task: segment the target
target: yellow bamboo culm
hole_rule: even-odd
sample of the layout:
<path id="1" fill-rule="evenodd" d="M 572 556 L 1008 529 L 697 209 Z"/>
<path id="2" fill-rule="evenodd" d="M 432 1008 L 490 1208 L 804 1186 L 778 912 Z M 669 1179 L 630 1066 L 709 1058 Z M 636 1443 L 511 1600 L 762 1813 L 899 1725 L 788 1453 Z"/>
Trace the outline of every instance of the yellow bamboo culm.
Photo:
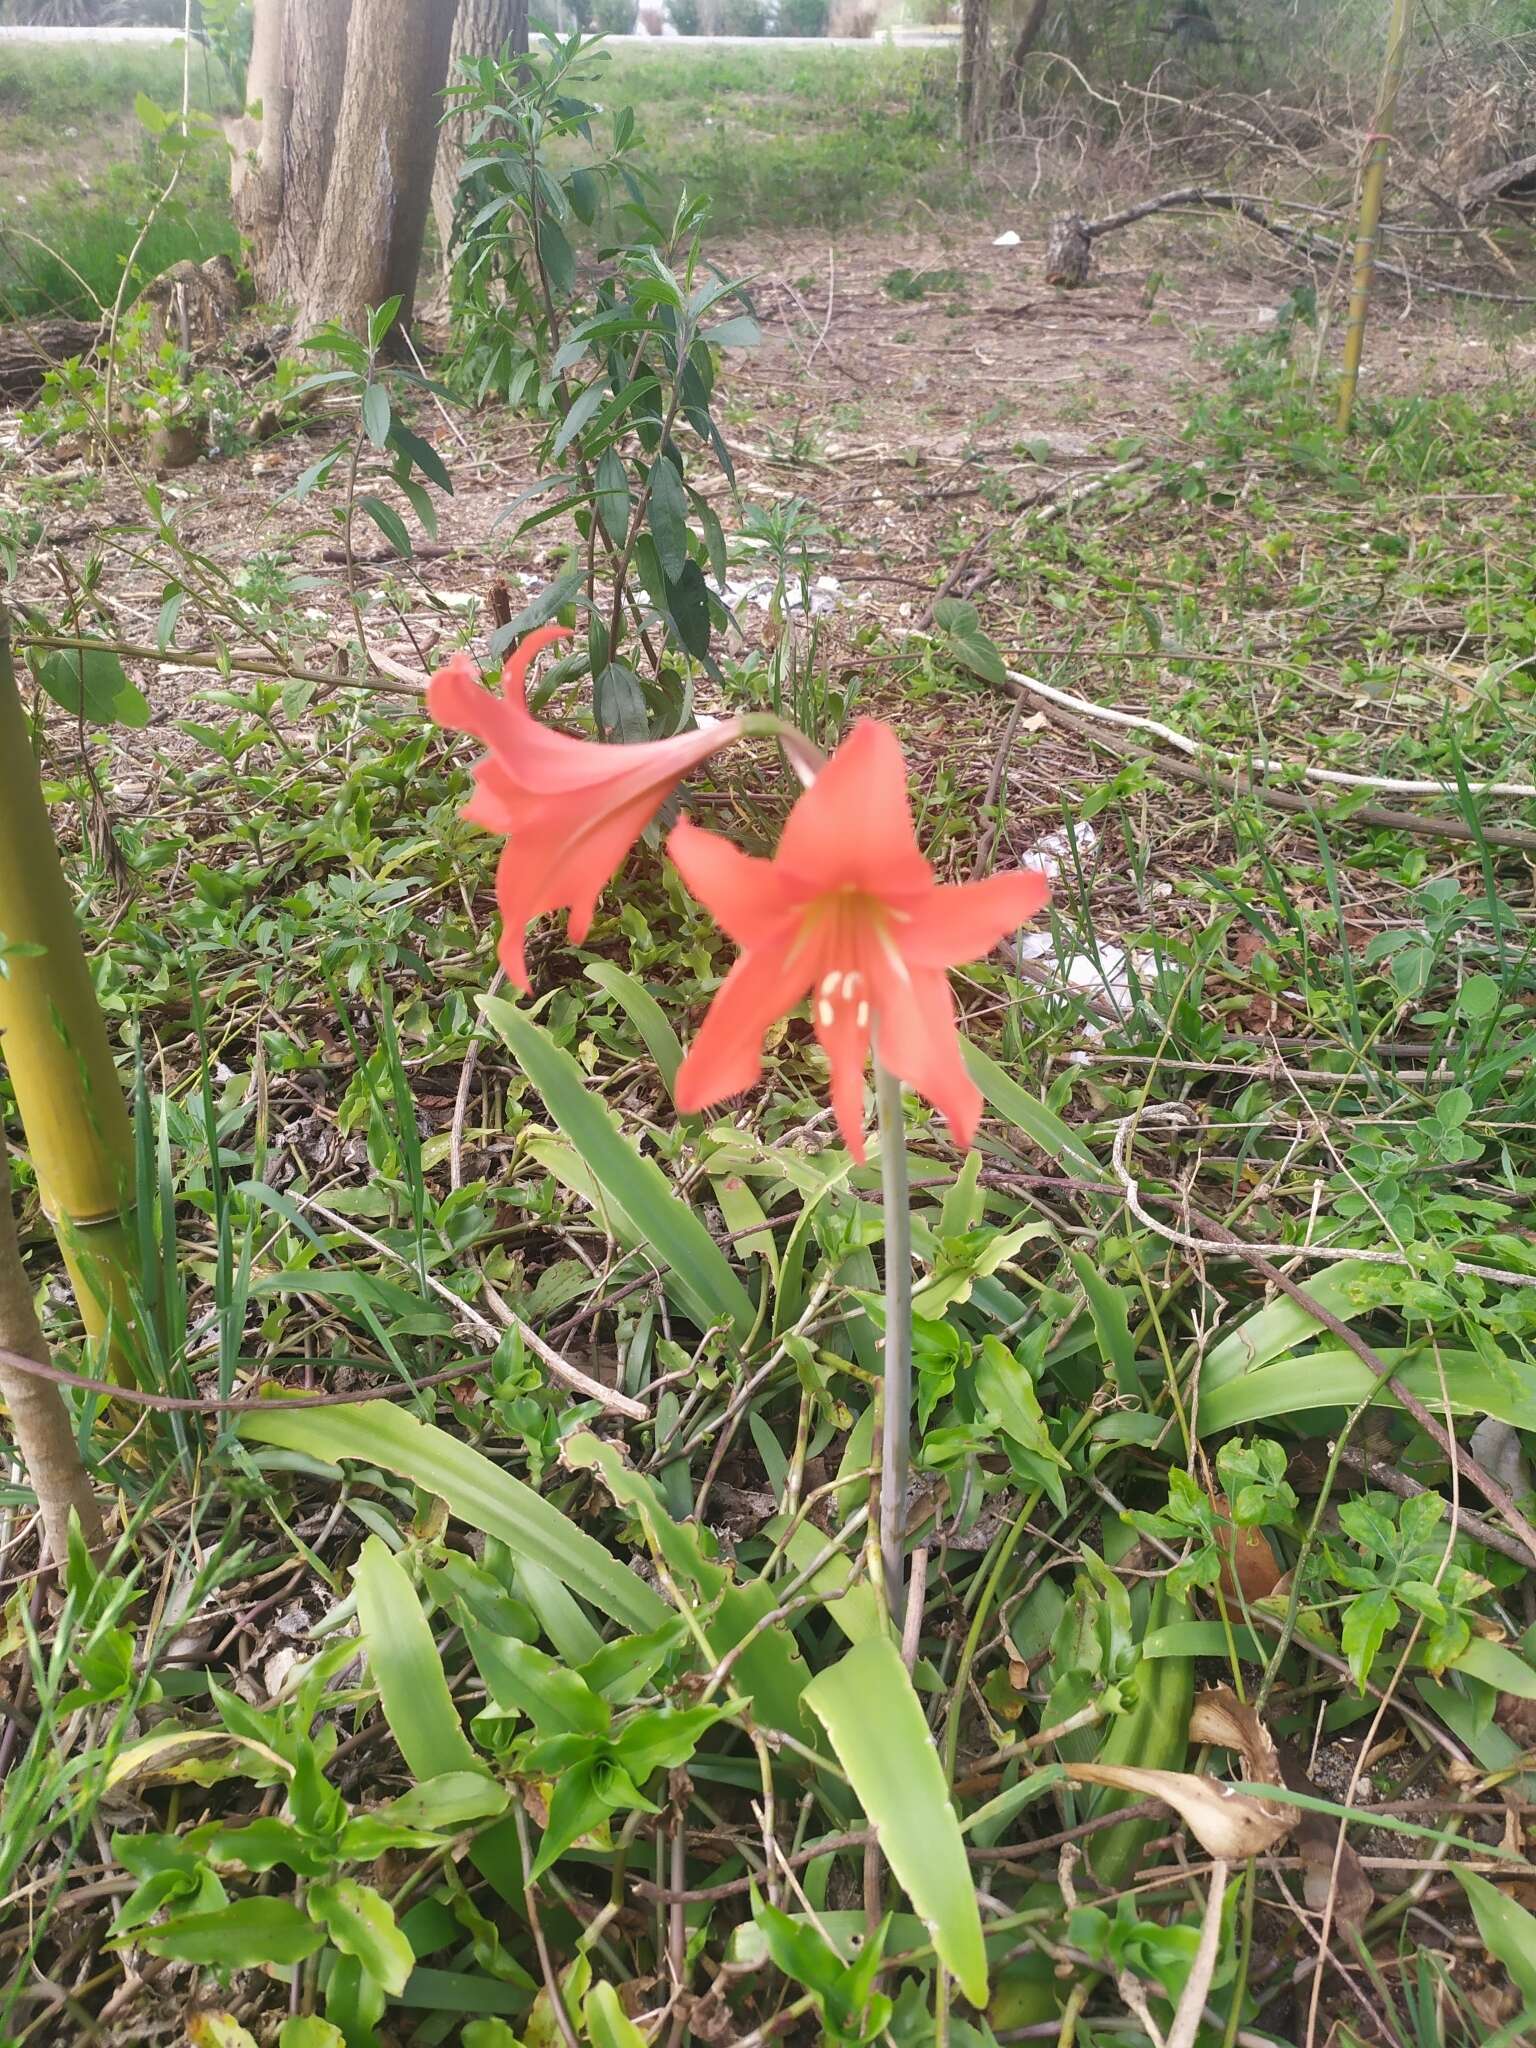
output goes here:
<path id="1" fill-rule="evenodd" d="M 1353 249 L 1351 295 L 1345 334 L 1337 425 L 1344 434 L 1350 429 L 1359 379 L 1375 266 L 1391 139 L 1406 59 L 1412 0 L 1394 0 L 1372 135 L 1364 167 Z"/>
<path id="2" fill-rule="evenodd" d="M 0 610 L 0 930 L 7 948 L 0 984 L 0 1059 L 9 1075 L 45 1212 L 58 1237 L 84 1325 L 108 1377 L 132 1380 L 135 1162 L 130 1120 L 41 790 L 13 665 L 8 620 Z"/>

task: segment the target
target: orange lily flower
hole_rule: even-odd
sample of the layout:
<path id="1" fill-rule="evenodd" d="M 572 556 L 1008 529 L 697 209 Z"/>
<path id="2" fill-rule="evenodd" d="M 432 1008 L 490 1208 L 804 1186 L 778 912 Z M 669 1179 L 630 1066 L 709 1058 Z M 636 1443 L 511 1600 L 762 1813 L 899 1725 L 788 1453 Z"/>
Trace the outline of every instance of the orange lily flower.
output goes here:
<path id="1" fill-rule="evenodd" d="M 475 767 L 475 789 L 461 816 L 507 838 L 497 868 L 496 891 L 503 922 L 498 956 L 509 979 L 527 993 L 531 988 L 525 953 L 526 926 L 542 913 L 568 908 L 570 940 L 579 945 L 587 936 L 598 897 L 681 777 L 741 732 L 739 718 L 664 740 L 621 745 L 592 742 L 556 732 L 533 717 L 526 704 L 526 675 L 532 661 L 544 648 L 569 635 L 567 629 L 551 625 L 525 638 L 504 664 L 502 696 L 485 689 L 473 659 L 462 651 L 431 677 L 426 697 L 428 712 L 440 726 L 469 732 L 491 750 Z"/>
<path id="2" fill-rule="evenodd" d="M 864 1161 L 863 1073 L 873 1043 L 880 1063 L 943 1113 L 959 1146 L 970 1146 L 981 1109 L 981 1095 L 965 1070 L 947 969 L 979 957 L 1044 905 L 1049 889 L 1042 873 L 1022 869 L 968 884 L 940 885 L 916 842 L 900 745 L 889 725 L 862 719 L 795 805 L 772 860 L 749 857 L 726 840 L 681 819 L 669 835 L 668 850 L 692 892 L 741 949 L 676 1077 L 675 1099 L 680 1112 L 701 1110 L 752 1085 L 762 1071 L 762 1043 L 768 1027 L 810 994 L 814 1030 L 829 1060 L 833 1109 L 854 1159 Z"/>

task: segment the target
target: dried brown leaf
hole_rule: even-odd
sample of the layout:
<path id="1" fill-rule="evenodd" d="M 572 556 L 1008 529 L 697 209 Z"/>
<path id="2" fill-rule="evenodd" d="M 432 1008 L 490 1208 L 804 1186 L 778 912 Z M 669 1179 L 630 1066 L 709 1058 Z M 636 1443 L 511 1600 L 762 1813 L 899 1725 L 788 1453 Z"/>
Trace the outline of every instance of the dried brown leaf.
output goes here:
<path id="1" fill-rule="evenodd" d="M 1210 1856 L 1228 1862 L 1243 1860 L 1267 1852 L 1289 1832 L 1295 1818 L 1293 1810 L 1275 1807 L 1220 1781 L 1195 1774 L 1127 1766 L 1095 1764 L 1065 1764 L 1066 1775 L 1075 1782 L 1096 1783 L 1158 1799 L 1175 1809 Z"/>
<path id="2" fill-rule="evenodd" d="M 1230 1749 L 1241 1757 L 1245 1778 L 1255 1784 L 1284 1785 L 1285 1779 L 1276 1743 L 1259 1715 L 1227 1686 L 1218 1686 L 1199 1695 L 1193 1703 L 1189 1728 L 1189 1742 L 1198 1745 L 1209 1745 Z"/>

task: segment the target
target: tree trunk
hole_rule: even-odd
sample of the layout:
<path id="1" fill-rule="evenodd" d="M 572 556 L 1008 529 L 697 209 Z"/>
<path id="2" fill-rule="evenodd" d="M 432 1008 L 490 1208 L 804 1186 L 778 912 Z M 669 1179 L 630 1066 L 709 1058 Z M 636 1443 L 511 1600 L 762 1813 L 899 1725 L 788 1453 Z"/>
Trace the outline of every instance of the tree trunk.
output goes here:
<path id="1" fill-rule="evenodd" d="M 240 118 L 223 124 L 232 149 L 231 190 L 235 223 L 251 246 L 253 271 L 265 280 L 283 209 L 283 158 L 291 96 L 284 73 L 284 28 L 288 0 L 255 0 L 252 49 L 245 87 L 246 107 Z"/>
<path id="2" fill-rule="evenodd" d="M 318 239 L 307 274 L 296 326 L 301 337 L 332 321 L 361 331 L 368 309 L 398 294 L 402 327 L 411 313 L 432 184 L 441 93 L 446 77 L 456 0 L 354 0 L 341 111 Z"/>
<path id="3" fill-rule="evenodd" d="M 1033 0 L 1029 10 L 1020 27 L 1005 69 L 999 95 L 1002 105 L 1017 109 L 1023 89 L 1023 68 L 1044 27 L 1052 0 Z"/>
<path id="4" fill-rule="evenodd" d="M 265 295 L 296 299 L 303 294 L 318 239 L 335 146 L 348 58 L 348 36 L 353 0 L 294 0 L 286 9 L 283 38 L 282 73 L 286 95 L 281 154 L 281 211 L 268 260 L 259 280 Z"/>
<path id="5" fill-rule="evenodd" d="M 101 332 L 99 323 L 57 317 L 0 329 L 0 399 L 25 402 L 41 390 L 48 370 L 73 357 L 84 356 L 96 346 Z"/>
<path id="6" fill-rule="evenodd" d="M 451 53 L 449 83 L 460 80 L 459 59 L 501 54 L 509 45 L 513 55 L 528 53 L 528 0 L 459 0 Z M 432 191 L 433 211 L 445 268 L 449 265 L 449 249 L 460 171 L 472 122 L 468 114 L 451 107 L 441 124 Z"/>
<path id="7" fill-rule="evenodd" d="M 974 151 L 984 130 L 986 113 L 986 74 L 990 37 L 990 0 L 963 0 L 961 47 L 958 79 L 961 140 L 967 155 Z"/>
<path id="8" fill-rule="evenodd" d="M 12 1435 L 39 1505 L 46 1549 L 61 1570 L 66 1560 L 70 1510 L 77 1512 L 82 1536 L 91 1552 L 102 1550 L 105 1538 L 98 1503 L 82 1463 L 69 1416 L 58 1387 L 0 1359 L 0 1388 Z M 0 1125 L 0 1347 L 46 1366 L 50 1360 L 17 1244 L 4 1128 Z"/>

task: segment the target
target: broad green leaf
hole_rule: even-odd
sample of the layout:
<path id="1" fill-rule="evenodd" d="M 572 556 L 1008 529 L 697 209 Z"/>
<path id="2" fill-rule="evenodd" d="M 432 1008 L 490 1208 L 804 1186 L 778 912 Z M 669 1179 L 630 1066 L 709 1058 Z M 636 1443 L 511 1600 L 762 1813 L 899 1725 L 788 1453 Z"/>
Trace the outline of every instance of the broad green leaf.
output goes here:
<path id="1" fill-rule="evenodd" d="M 606 1734 L 612 1718 L 607 1704 L 580 1675 L 526 1642 L 492 1634 L 466 1614 L 461 1616 L 466 1641 L 492 1701 L 501 1709 L 524 1713 L 541 1735 L 564 1733 Z"/>
<path id="2" fill-rule="evenodd" d="M 256 2039 L 231 2014 L 205 2011 L 191 2015 L 186 2022 L 186 2039 L 191 2048 L 259 2048 Z"/>
<path id="3" fill-rule="evenodd" d="M 663 573 L 669 584 L 678 582 L 688 558 L 687 499 L 678 470 L 667 456 L 658 456 L 651 466 L 648 518 Z"/>
<path id="4" fill-rule="evenodd" d="M 1106 1170 L 1090 1150 L 1061 1119 L 1027 1091 L 1006 1070 L 981 1049 L 967 1042 L 963 1048 L 965 1066 L 991 1109 L 1049 1157 L 1056 1159 L 1071 1178 L 1101 1182 L 1107 1179 Z"/>
<path id="5" fill-rule="evenodd" d="M 1475 1636 L 1466 1648 L 1452 1660 L 1450 1668 L 1477 1678 L 1503 1693 L 1526 1699 L 1536 1699 L 1536 1672 L 1526 1660 L 1508 1647 Z"/>
<path id="6" fill-rule="evenodd" d="M 326 2020 L 313 2016 L 296 2016 L 285 2020 L 278 2036 L 278 2048 L 345 2048 L 344 2038 L 339 2029 Z"/>
<path id="7" fill-rule="evenodd" d="M 761 330 L 756 320 L 744 313 L 704 330 L 699 338 L 720 348 L 753 348 L 761 343 Z"/>
<path id="8" fill-rule="evenodd" d="M 55 651 L 33 662 L 33 672 L 40 687 L 66 710 L 90 723 L 141 729 L 149 723 L 150 709 L 148 702 L 127 676 L 117 655 L 105 646 Z"/>
<path id="9" fill-rule="evenodd" d="M 1207 1392 L 1203 1383 L 1197 1423 L 1202 1436 L 1221 1433 L 1247 1423 L 1324 1409 L 1347 1409 L 1373 1397 L 1384 1406 L 1396 1405 L 1388 1389 L 1354 1353 L 1345 1351 L 1325 1351 L 1275 1363 L 1230 1379 Z M 1501 1371 L 1477 1353 L 1442 1349 L 1438 1359 L 1421 1349 L 1381 1349 L 1378 1354 L 1409 1390 L 1437 1411 L 1444 1405 L 1440 1368 L 1453 1413 L 1495 1417 L 1518 1428 L 1536 1429 L 1536 1373 L 1509 1360 Z"/>
<path id="10" fill-rule="evenodd" d="M 432 1633 L 411 1580 L 380 1537 L 371 1534 L 364 1544 L 354 1572 L 360 1631 L 371 1674 L 378 1687 L 383 1711 L 406 1763 L 418 1781 L 452 1773 L 484 1771 L 486 1767 L 463 1732 Z"/>
<path id="11" fill-rule="evenodd" d="M 479 1768 L 467 1771 L 450 1771 L 427 1777 L 403 1794 L 368 1812 L 369 1818 L 440 1833 L 454 1832 L 478 1820 L 492 1818 L 504 1811 L 510 1801 L 507 1789 Z"/>
<path id="12" fill-rule="evenodd" d="M 836 1664 L 818 1674 L 805 1689 L 804 1703 L 821 1721 L 895 1875 L 930 1932 L 938 1956 L 973 2005 L 983 2008 L 988 1998 L 988 1974 L 978 1906 L 959 1825 L 923 1710 L 894 1643 L 884 1634 L 857 1644 Z"/>
<path id="13" fill-rule="evenodd" d="M 238 1900 L 216 1911 L 174 1919 L 161 1926 L 137 1929 L 131 1939 L 158 1956 L 222 1970 L 253 1968 L 268 1963 L 284 1967 L 304 1960 L 323 1946 L 323 1930 L 288 1900 L 276 1897 L 254 1897 Z"/>
<path id="14" fill-rule="evenodd" d="M 607 663 L 596 677 L 593 688 L 593 705 L 595 717 L 603 734 L 624 745 L 646 740 L 650 731 L 648 707 L 638 674 L 629 664 L 616 661 Z"/>
<path id="15" fill-rule="evenodd" d="M 619 1129 L 605 1105 L 591 1089 L 575 1060 L 554 1042 L 547 1032 L 512 1003 L 486 996 L 480 1005 L 544 1100 L 552 1116 L 604 1190 L 642 1233 L 662 1273 L 686 1274 L 690 1287 L 707 1302 L 712 1320 L 731 1325 L 738 1342 L 745 1342 L 756 1324 L 757 1311 L 742 1282 L 695 1212 L 672 1189 L 657 1163 L 641 1155 Z"/>
<path id="16" fill-rule="evenodd" d="M 364 1971 L 394 1997 L 401 1993 L 415 1965 L 415 1957 L 386 1900 L 374 1889 L 346 1877 L 330 1883 L 311 1885 L 306 1899 L 311 1916 L 325 1928 L 333 1944 L 344 1954 L 354 1957 Z"/>
<path id="17" fill-rule="evenodd" d="M 587 2032 L 594 2048 L 649 2048 L 648 2039 L 625 2013 L 613 1988 L 605 1982 L 598 1982 L 591 1987 L 583 2004 L 583 2011 Z"/>
<path id="18" fill-rule="evenodd" d="M 420 1967 L 414 1971 L 398 2001 L 407 2007 L 434 2012 L 488 2014 L 524 2014 L 529 2006 L 527 1992 L 519 1986 L 490 1978 L 479 1972 L 464 1972 Z"/>
<path id="19" fill-rule="evenodd" d="M 239 1428 L 242 1438 L 300 1452 L 333 1464 L 347 1458 L 388 1470 L 440 1497 L 458 1519 L 506 1543 L 520 1561 L 538 1566 L 614 1620 L 637 1633 L 652 1631 L 671 1618 L 671 1609 L 633 1572 L 538 1494 L 460 1440 L 388 1403 L 264 1415 L 258 1410 L 245 1415 Z"/>
<path id="20" fill-rule="evenodd" d="M 948 639 L 950 652 L 963 666 L 993 685 L 1003 688 L 1007 681 L 1006 667 L 995 644 L 982 628 L 978 608 L 967 599 L 941 599 L 933 607 L 934 624 Z"/>
<path id="21" fill-rule="evenodd" d="M 610 961 L 590 962 L 585 968 L 586 976 L 615 999 L 639 1034 L 669 1093 L 683 1056 L 683 1049 L 677 1034 L 659 1004 L 637 977 Z"/>

